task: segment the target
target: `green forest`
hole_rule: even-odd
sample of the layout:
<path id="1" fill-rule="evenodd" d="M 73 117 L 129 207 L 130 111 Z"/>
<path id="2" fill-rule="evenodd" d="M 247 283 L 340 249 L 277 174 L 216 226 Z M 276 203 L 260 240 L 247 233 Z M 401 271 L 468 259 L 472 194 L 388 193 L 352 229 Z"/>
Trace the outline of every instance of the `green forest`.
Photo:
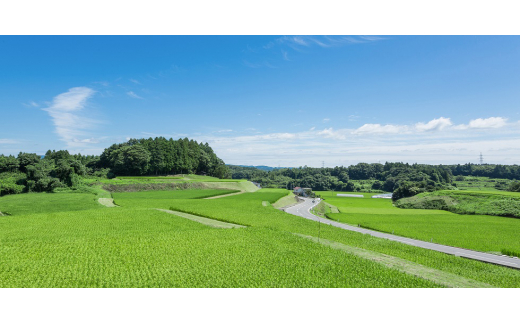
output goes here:
<path id="1" fill-rule="evenodd" d="M 474 164 L 454 165 L 430 165 L 386 162 L 385 164 L 375 163 L 361 163 L 347 167 L 339 166 L 332 168 L 319 168 L 307 167 L 275 169 L 268 171 L 250 167 L 228 165 L 233 179 L 245 179 L 259 183 L 264 187 L 279 188 L 307 187 L 320 191 L 334 190 L 339 191 L 394 192 L 394 199 L 412 196 L 424 192 L 429 192 L 439 190 L 456 190 L 458 181 L 463 180 L 464 176 L 476 176 L 514 180 L 509 186 L 497 186 L 498 189 L 516 191 L 520 190 L 520 183 L 515 181 L 520 179 L 520 166 L 514 165 L 478 165 Z"/>
<path id="2" fill-rule="evenodd" d="M 198 143 L 187 138 L 176 140 L 160 137 L 153 139 L 131 139 L 124 143 L 115 144 L 105 149 L 100 156 L 86 156 L 79 154 L 71 154 L 66 150 L 53 151 L 49 150 L 43 157 L 34 153 L 20 152 L 17 157 L 0 155 L 0 196 L 4 195 L 31 192 L 53 192 L 60 189 L 73 188 L 78 187 L 81 183 L 81 178 L 90 177 L 112 178 L 118 176 L 132 176 L 182 174 L 201 174 L 224 178 L 228 177 L 228 170 L 223 161 L 217 157 L 210 146 L 206 143 Z"/>

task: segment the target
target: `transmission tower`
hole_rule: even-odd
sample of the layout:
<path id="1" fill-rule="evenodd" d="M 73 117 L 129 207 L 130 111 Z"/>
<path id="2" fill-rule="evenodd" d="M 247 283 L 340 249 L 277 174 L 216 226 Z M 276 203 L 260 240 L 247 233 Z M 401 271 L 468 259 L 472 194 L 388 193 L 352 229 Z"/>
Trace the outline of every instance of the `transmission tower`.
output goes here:
<path id="1" fill-rule="evenodd" d="M 479 157 L 480 165 L 483 165 L 484 164 L 483 160 L 483 156 L 481 152 L 480 155 L 480 159 Z"/>
<path id="2" fill-rule="evenodd" d="M 322 168 L 324 168 L 324 161 L 322 161 Z"/>

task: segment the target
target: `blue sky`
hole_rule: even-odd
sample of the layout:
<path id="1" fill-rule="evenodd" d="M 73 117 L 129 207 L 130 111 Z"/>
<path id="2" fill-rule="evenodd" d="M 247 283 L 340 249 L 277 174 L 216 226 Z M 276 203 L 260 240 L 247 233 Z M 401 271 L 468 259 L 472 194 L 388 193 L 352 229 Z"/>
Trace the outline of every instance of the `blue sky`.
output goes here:
<path id="1" fill-rule="evenodd" d="M 226 163 L 235 164 L 282 166 L 331 166 L 367 162 L 399 161 L 438 164 L 477 162 L 480 151 L 488 163 L 518 164 L 520 143 L 520 37 L 472 36 L 147 36 L 0 36 L 0 154 L 17 154 L 21 151 L 43 153 L 48 149 L 67 149 L 73 153 L 97 154 L 113 143 L 135 138 L 162 136 L 175 138 L 186 137 L 209 143 Z"/>

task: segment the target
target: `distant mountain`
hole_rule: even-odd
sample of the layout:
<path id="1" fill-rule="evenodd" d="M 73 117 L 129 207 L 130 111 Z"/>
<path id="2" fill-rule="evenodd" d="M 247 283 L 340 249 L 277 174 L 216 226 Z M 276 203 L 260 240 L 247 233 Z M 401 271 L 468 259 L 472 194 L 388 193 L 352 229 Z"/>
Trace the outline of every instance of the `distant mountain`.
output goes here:
<path id="1" fill-rule="evenodd" d="M 242 167 L 255 168 L 266 171 L 269 171 L 277 169 L 291 168 L 293 167 L 273 167 L 261 165 L 260 166 L 242 165 L 232 165 L 228 164 L 227 166 L 238 166 Z"/>

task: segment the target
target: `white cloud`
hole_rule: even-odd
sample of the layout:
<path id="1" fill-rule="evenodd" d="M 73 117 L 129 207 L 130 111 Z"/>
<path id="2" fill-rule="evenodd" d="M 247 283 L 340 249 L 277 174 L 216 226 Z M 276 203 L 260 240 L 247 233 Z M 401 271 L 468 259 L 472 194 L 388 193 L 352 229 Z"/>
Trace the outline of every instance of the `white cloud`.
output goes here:
<path id="1" fill-rule="evenodd" d="M 84 139 L 74 139 L 76 138 L 72 139 L 72 142 L 77 143 L 86 143 L 93 144 L 101 142 L 99 140 L 94 138 Z"/>
<path id="2" fill-rule="evenodd" d="M 498 117 L 492 117 L 488 118 L 480 118 L 472 120 L 467 124 L 462 124 L 452 127 L 457 130 L 480 129 L 493 129 L 500 128 L 504 127 L 508 125 L 506 118 Z"/>
<path id="3" fill-rule="evenodd" d="M 424 123 L 420 122 L 415 125 L 416 130 L 421 131 L 433 131 L 442 130 L 453 125 L 450 119 L 450 118 L 439 117 L 441 118 L 431 120 L 427 123 Z"/>
<path id="4" fill-rule="evenodd" d="M 338 140 L 342 140 L 346 139 L 346 135 L 347 133 L 346 129 L 336 130 L 338 131 L 333 130 L 333 128 L 327 128 L 323 130 L 317 132 L 317 135 L 321 136 L 325 138 L 329 138 Z"/>
<path id="5" fill-rule="evenodd" d="M 137 84 L 141 85 L 139 84 L 142 84 L 138 81 L 134 79 L 130 79 L 128 80 L 134 83 Z"/>
<path id="6" fill-rule="evenodd" d="M 289 61 L 291 60 L 288 58 L 288 52 L 284 50 L 281 50 L 282 54 L 284 60 Z"/>
<path id="7" fill-rule="evenodd" d="M 506 125 L 507 119 L 500 117 L 489 117 L 491 118 L 484 119 L 480 118 L 472 120 L 469 123 L 469 128 L 500 128 Z"/>
<path id="8" fill-rule="evenodd" d="M 365 43 L 377 41 L 384 40 L 384 38 L 375 36 L 285 36 L 277 39 L 276 42 L 279 44 L 285 44 L 297 50 L 298 46 L 301 47 L 309 47 L 312 45 L 316 45 L 320 47 L 325 48 L 350 44 Z M 274 45 L 271 41 L 268 47 L 264 45 L 264 48 L 270 48 Z"/>
<path id="9" fill-rule="evenodd" d="M 233 136 L 216 134 L 210 137 L 200 136 L 196 140 L 207 141 L 219 156 L 227 163 L 232 164 L 298 166 L 305 165 L 319 167 L 324 160 L 328 165 L 348 165 L 363 162 L 371 162 L 400 161 L 412 163 L 447 164 L 478 162 L 478 157 L 481 151 L 488 163 L 518 163 L 518 149 L 520 149 L 520 122 L 511 122 L 500 128 L 471 128 L 467 127 L 467 131 L 462 131 L 452 124 L 450 118 L 437 118 L 426 122 L 420 122 L 408 125 L 396 125 L 366 124 L 356 129 L 335 129 L 331 128 L 319 129 L 313 127 L 306 131 L 290 133 L 273 133 L 254 136 Z M 500 124 L 496 119 L 494 123 L 489 120 L 487 124 Z M 481 126 L 482 121 L 471 124 Z"/>
<path id="10" fill-rule="evenodd" d="M 12 139 L 1 139 L 0 137 L 0 144 L 15 144 L 19 143 L 19 141 Z"/>
<path id="11" fill-rule="evenodd" d="M 330 121 L 330 118 L 325 118 L 321 121 L 324 123 L 326 123 Z"/>
<path id="12" fill-rule="evenodd" d="M 369 124 L 364 124 L 364 125 L 360 127 L 352 132 L 354 134 L 395 134 L 402 133 L 408 130 L 408 126 L 394 125 Z"/>
<path id="13" fill-rule="evenodd" d="M 130 92 L 125 93 L 129 96 L 133 98 L 140 99 L 144 99 L 132 91 L 128 91 Z"/>
<path id="14" fill-rule="evenodd" d="M 39 104 L 34 101 L 30 101 L 27 103 L 22 103 L 24 106 L 29 107 L 39 107 Z"/>
<path id="15" fill-rule="evenodd" d="M 69 91 L 56 96 L 49 107 L 41 110 L 48 112 L 51 117 L 55 127 L 55 132 L 58 134 L 62 141 L 66 142 L 68 146 L 77 146 L 78 143 L 87 143 L 78 138 L 86 135 L 85 130 L 91 128 L 96 121 L 83 116 L 81 112 L 85 107 L 88 99 L 94 95 L 95 91 L 87 87 L 77 87 L 69 89 Z"/>

